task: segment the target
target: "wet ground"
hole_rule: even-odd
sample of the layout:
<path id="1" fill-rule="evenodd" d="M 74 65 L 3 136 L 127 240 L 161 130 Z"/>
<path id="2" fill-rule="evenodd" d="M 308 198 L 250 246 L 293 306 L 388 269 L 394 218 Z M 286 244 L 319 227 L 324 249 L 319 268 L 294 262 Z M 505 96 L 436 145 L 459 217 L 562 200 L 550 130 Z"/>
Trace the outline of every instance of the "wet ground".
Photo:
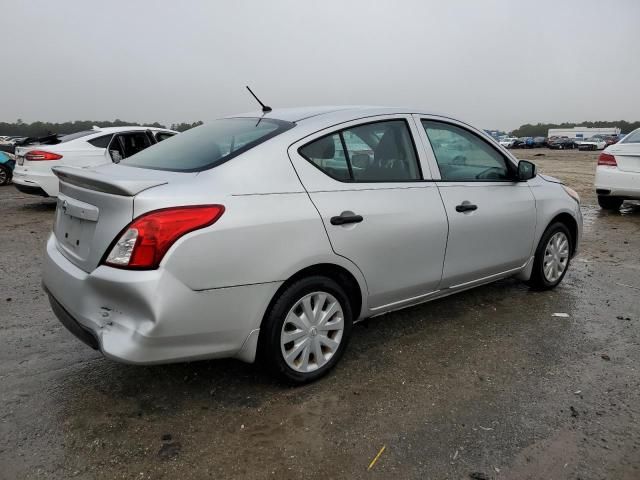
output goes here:
<path id="1" fill-rule="evenodd" d="M 209 361 L 158 367 L 125 366 L 106 360 L 71 336 L 53 317 L 40 285 L 40 256 L 53 219 L 54 202 L 22 195 L 10 186 L 0 190 L 0 478 L 185 478 L 462 478 L 531 479 L 640 479 L 640 206 L 627 205 L 620 214 L 599 211 L 592 190 L 596 153 L 534 150 L 517 153 L 536 162 L 541 171 L 565 180 L 582 194 L 586 229 L 581 251 L 560 287 L 550 292 L 534 293 L 515 280 L 508 280 L 356 325 L 350 349 L 334 372 L 320 382 L 300 388 L 283 387 L 253 366 L 233 361 Z M 384 445 L 385 449 L 369 471 L 367 467 Z M 567 319 L 553 313 L 568 313 Z"/>

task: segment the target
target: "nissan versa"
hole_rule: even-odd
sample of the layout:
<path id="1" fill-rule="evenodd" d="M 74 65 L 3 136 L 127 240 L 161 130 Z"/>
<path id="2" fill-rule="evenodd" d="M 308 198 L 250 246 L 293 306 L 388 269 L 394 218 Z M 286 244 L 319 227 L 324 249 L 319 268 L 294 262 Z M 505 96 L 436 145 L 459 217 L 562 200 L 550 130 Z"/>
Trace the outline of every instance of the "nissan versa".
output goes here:
<path id="1" fill-rule="evenodd" d="M 362 107 L 331 107 L 276 110 L 221 119 L 165 140 L 117 163 L 93 168 L 55 167 L 60 186 L 54 230 L 47 244 L 43 282 L 55 314 L 71 332 L 112 359 L 137 365 L 225 357 L 252 362 L 258 358 L 287 381 L 302 383 L 321 377 L 338 362 L 348 344 L 353 322 L 515 275 L 537 289 L 550 289 L 561 283 L 581 237 L 582 223 L 578 194 L 557 180 L 536 173 L 534 164 L 516 159 L 483 132 L 452 118 L 405 109 Z"/>

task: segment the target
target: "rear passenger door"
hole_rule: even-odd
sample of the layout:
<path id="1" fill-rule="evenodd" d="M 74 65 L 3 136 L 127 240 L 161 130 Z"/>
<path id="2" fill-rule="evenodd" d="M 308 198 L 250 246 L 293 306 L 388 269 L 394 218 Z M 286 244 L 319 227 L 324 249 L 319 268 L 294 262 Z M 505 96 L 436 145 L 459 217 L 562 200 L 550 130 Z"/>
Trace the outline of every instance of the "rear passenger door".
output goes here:
<path id="1" fill-rule="evenodd" d="M 289 154 L 297 173 L 321 216 L 334 251 L 350 260 L 363 272 L 369 291 L 369 306 L 373 312 L 420 299 L 437 290 L 440 282 L 447 237 L 447 221 L 443 205 L 435 184 L 424 179 L 421 159 L 415 147 L 416 126 L 410 117 L 395 115 L 352 122 L 320 132 L 290 147 Z"/>
<path id="2" fill-rule="evenodd" d="M 536 221 L 535 199 L 527 183 L 516 181 L 516 165 L 497 147 L 463 124 L 452 121 L 418 116 L 422 129 L 421 133 L 430 157 L 432 169 L 439 178 L 437 182 L 449 219 L 449 235 L 443 273 L 442 287 L 456 288 L 522 267 L 531 258 Z"/>

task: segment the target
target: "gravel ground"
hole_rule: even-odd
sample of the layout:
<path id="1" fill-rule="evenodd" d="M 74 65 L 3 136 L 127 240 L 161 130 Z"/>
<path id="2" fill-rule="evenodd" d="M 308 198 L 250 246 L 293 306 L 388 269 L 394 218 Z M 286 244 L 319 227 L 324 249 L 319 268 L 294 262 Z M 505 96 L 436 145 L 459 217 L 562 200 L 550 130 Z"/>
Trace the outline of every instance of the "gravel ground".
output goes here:
<path id="1" fill-rule="evenodd" d="M 303 388 L 282 387 L 254 366 L 234 361 L 207 361 L 156 367 L 125 366 L 107 360 L 72 337 L 53 317 L 40 285 L 40 256 L 53 220 L 54 202 L 22 195 L 11 186 L 0 188 L 0 246 L 0 478 L 253 478 L 466 478 L 525 479 L 640 479 L 640 205 L 626 205 L 620 214 L 602 212 L 596 205 L 592 184 L 597 153 L 541 150 L 517 151 L 518 156 L 536 161 L 540 171 L 563 179 L 583 196 L 585 233 L 580 252 L 561 286 L 552 292 L 534 293 L 516 280 L 507 280 L 359 324 L 344 359 L 329 377 Z M 369 471 L 368 465 L 384 445 L 385 449 Z M 569 313 L 569 318 L 553 317 L 556 312 Z"/>

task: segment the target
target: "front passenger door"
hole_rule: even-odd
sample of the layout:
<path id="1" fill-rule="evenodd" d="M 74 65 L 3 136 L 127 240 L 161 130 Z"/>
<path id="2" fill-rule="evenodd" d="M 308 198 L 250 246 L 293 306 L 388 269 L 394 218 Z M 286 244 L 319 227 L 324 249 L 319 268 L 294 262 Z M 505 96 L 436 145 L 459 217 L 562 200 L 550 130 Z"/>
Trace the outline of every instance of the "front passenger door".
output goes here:
<path id="1" fill-rule="evenodd" d="M 516 166 L 497 148 L 468 128 L 451 122 L 422 118 L 421 123 L 425 133 L 423 138 L 433 153 L 434 170 L 440 171 L 440 178 L 437 182 L 449 220 L 449 232 L 443 272 L 442 287 L 454 288 L 523 267 L 531 257 L 536 220 L 535 199 L 527 183 L 516 181 Z"/>

